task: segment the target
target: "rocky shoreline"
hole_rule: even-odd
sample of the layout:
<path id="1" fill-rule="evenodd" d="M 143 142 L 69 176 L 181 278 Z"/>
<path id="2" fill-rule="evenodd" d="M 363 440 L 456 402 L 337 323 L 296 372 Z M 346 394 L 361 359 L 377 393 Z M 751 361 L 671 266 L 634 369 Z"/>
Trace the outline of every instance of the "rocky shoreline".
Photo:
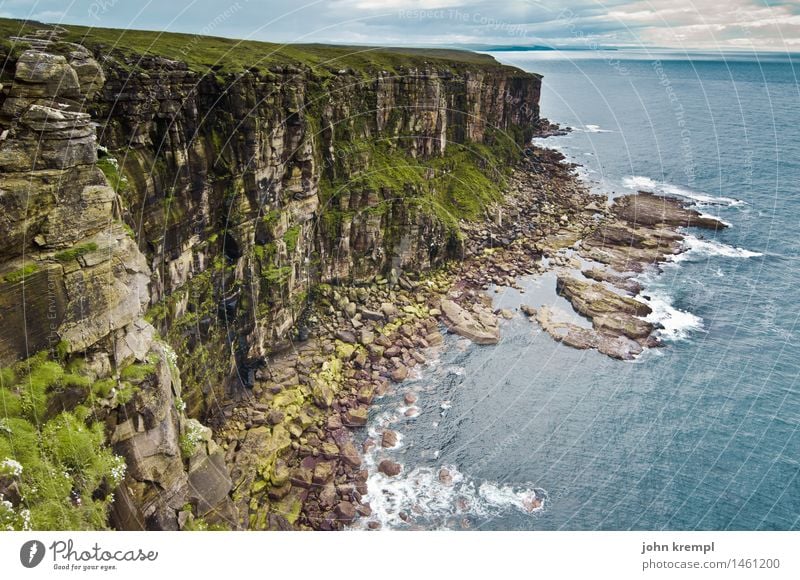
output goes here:
<path id="1" fill-rule="evenodd" d="M 498 318 L 514 316 L 511 312 L 492 310 L 491 287 L 516 286 L 520 276 L 556 271 L 558 292 L 570 301 L 576 313 L 591 321 L 592 328 L 577 326 L 565 314 L 547 305 L 524 306 L 520 309 L 556 340 L 574 348 L 593 348 L 613 358 L 632 359 L 648 347 L 658 346 L 658 324 L 644 320 L 652 310 L 643 300 L 632 297 L 641 291 L 636 275 L 682 251 L 681 227 L 723 228 L 723 223 L 690 210 L 677 200 L 644 193 L 618 198 L 612 203 L 589 192 L 560 153 L 533 147 L 514 175 L 504 203 L 488 208 L 485 223 L 462 223 L 467 259 L 424 275 L 390 273 L 368 285 L 351 287 L 322 287 L 309 321 L 313 336 L 270 358 L 256 374 L 256 385 L 238 401 L 229 403 L 217 418 L 217 437 L 226 453 L 234 484 L 232 495 L 243 517 L 238 526 L 254 529 L 341 529 L 364 517 L 368 529 L 380 528 L 367 501 L 367 472 L 360 453 L 378 445 L 389 449 L 396 443 L 397 433 L 383 431 L 379 441 L 367 439 L 360 450 L 353 435 L 367 424 L 370 403 L 403 383 L 413 368 L 425 364 L 429 350 L 442 344 L 445 329 L 482 345 L 500 341 Z M 378 463 L 377 469 L 390 478 L 402 472 L 402 466 L 389 458 Z M 414 400 L 407 400 L 407 416 L 415 414 Z"/>

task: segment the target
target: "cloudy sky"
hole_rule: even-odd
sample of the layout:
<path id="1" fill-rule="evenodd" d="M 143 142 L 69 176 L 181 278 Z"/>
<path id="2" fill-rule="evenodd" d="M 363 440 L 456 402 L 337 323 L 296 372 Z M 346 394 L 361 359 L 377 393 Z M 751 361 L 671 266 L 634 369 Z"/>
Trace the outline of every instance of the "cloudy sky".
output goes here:
<path id="1" fill-rule="evenodd" d="M 283 42 L 325 42 L 405 45 L 470 44 L 585 46 L 594 43 L 611 46 L 653 46 L 689 49 L 744 49 L 800 51 L 800 0 L 343 0 L 140 0 L 0 0 L 0 16 L 99 26 L 177 31 Z"/>

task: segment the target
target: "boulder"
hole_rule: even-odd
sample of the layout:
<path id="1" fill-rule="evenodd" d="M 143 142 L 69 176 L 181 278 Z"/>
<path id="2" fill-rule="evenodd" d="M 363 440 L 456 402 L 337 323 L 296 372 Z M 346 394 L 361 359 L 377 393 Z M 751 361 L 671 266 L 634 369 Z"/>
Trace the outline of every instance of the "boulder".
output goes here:
<path id="1" fill-rule="evenodd" d="M 438 474 L 438 478 L 440 482 L 446 485 L 452 484 L 453 480 L 452 475 L 448 469 L 442 467 Z"/>
<path id="2" fill-rule="evenodd" d="M 356 408 L 350 409 L 345 413 L 344 420 L 345 425 L 351 427 L 360 427 L 366 425 L 368 416 L 368 409 L 365 407 L 358 407 Z"/>
<path id="3" fill-rule="evenodd" d="M 338 330 L 335 334 L 335 338 L 347 344 L 356 344 L 357 342 L 355 335 L 351 332 L 346 330 Z"/>
<path id="4" fill-rule="evenodd" d="M 388 459 L 385 459 L 380 462 L 378 467 L 378 471 L 390 477 L 398 476 L 402 470 L 402 466 L 398 463 Z"/>
<path id="5" fill-rule="evenodd" d="M 446 325 L 451 332 L 467 338 L 477 344 L 484 345 L 499 343 L 500 334 L 496 319 L 491 313 L 481 312 L 475 315 L 466 310 L 450 299 L 443 299 L 440 306 Z"/>
<path id="6" fill-rule="evenodd" d="M 381 446 L 384 448 L 391 448 L 396 446 L 398 441 L 398 435 L 395 431 L 387 430 L 383 432 L 381 440 Z"/>
<path id="7" fill-rule="evenodd" d="M 407 378 L 409 371 L 407 367 L 401 363 L 391 372 L 391 377 L 393 381 L 398 383 L 401 382 Z"/>
<path id="8" fill-rule="evenodd" d="M 435 331 L 430 333 L 425 336 L 425 340 L 428 345 L 432 347 L 441 345 L 445 341 L 442 335 L 439 331 Z"/>
<path id="9" fill-rule="evenodd" d="M 397 308 L 393 304 L 389 303 L 382 303 L 380 308 L 381 312 L 386 318 L 390 320 L 397 316 Z"/>
<path id="10" fill-rule="evenodd" d="M 332 480 L 335 473 L 335 464 L 332 462 L 320 462 L 314 468 L 312 480 L 315 485 L 322 485 Z"/>
<path id="11" fill-rule="evenodd" d="M 343 501 L 338 504 L 335 509 L 336 518 L 345 523 L 350 523 L 356 518 L 357 514 L 356 507 L 350 502 Z"/>
<path id="12" fill-rule="evenodd" d="M 361 457 L 352 442 L 347 442 L 340 446 L 340 456 L 343 462 L 354 468 L 360 467 L 362 463 Z"/>

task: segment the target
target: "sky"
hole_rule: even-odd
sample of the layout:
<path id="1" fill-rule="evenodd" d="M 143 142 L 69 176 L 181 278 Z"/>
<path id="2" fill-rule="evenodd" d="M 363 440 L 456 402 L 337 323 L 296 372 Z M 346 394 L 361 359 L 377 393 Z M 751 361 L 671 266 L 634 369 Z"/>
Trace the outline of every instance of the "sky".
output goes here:
<path id="1" fill-rule="evenodd" d="M 136 0 L 0 0 L 0 16 L 106 27 L 172 31 L 278 42 L 322 42 L 391 45 L 455 45 L 459 44 L 530 45 L 587 48 L 602 46 L 629 47 L 664 47 L 691 50 L 742 49 L 800 51 L 800 0 L 541 0 Z"/>

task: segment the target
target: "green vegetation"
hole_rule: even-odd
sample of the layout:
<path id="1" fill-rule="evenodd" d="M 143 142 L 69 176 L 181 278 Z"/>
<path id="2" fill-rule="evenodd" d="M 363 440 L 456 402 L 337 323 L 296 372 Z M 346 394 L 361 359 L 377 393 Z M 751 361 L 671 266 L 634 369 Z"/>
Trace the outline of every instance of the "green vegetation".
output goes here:
<path id="1" fill-rule="evenodd" d="M 15 59 L 30 46 L 26 43 L 16 42 L 9 39 L 13 36 L 22 36 L 35 31 L 38 27 L 21 20 L 4 19 L 0 19 L 0 54 L 8 55 L 13 59 Z"/>
<path id="2" fill-rule="evenodd" d="M 275 266 L 270 264 L 265 266 L 262 265 L 261 275 L 268 284 L 277 286 L 281 286 L 287 282 L 291 275 L 293 269 L 289 266 Z"/>
<path id="3" fill-rule="evenodd" d="M 428 159 L 415 158 L 401 150 L 393 149 L 388 140 L 357 142 L 341 157 L 348 166 L 348 160 L 360 160 L 351 167 L 346 166 L 336 173 L 349 176 L 346 180 L 331 181 L 324 178 L 321 183 L 323 202 L 322 220 L 327 227 L 336 226 L 343 216 L 337 201 L 339 195 L 358 189 L 380 191 L 402 198 L 411 205 L 416 205 L 420 210 L 434 215 L 454 232 L 458 231 L 459 219 L 474 220 L 480 218 L 487 205 L 501 199 L 507 176 L 511 169 L 510 161 L 518 154 L 518 147 L 511 136 L 499 135 L 491 137 L 492 145 L 472 143 L 460 146 L 451 143 L 445 156 Z M 388 210 L 394 200 L 390 197 L 379 205 L 364 211 L 381 213 Z"/>
<path id="4" fill-rule="evenodd" d="M 471 65 L 500 68 L 507 68 L 488 55 L 453 49 L 391 48 L 313 44 L 283 44 L 178 33 L 98 28 L 69 25 L 61 25 L 68 30 L 64 40 L 80 43 L 107 54 L 117 52 L 129 56 L 156 55 L 186 62 L 191 70 L 201 73 L 212 71 L 227 73 L 254 71 L 265 73 L 269 67 L 277 64 L 314 67 L 319 72 L 331 72 L 343 69 L 351 69 L 358 72 L 381 71 L 394 71 L 401 67 L 418 67 L 426 64 L 451 69 Z M 0 38 L 28 34 L 47 25 L 33 22 L 29 23 L 18 20 L 0 19 Z M 9 40 L 2 40 L 0 51 L 9 54 L 12 50 L 16 53 L 22 49 Z"/>
<path id="5" fill-rule="evenodd" d="M 71 349 L 69 342 L 66 340 L 60 340 L 56 345 L 54 350 L 56 357 L 59 361 L 64 361 L 68 355 Z"/>
<path id="6" fill-rule="evenodd" d="M 112 391 L 117 386 L 117 381 L 109 378 L 107 379 L 102 379 L 94 382 L 91 387 L 91 393 L 95 398 L 102 399 L 109 397 Z"/>
<path id="7" fill-rule="evenodd" d="M 155 370 L 155 365 L 151 364 L 134 363 L 123 368 L 120 372 L 120 379 L 124 381 L 140 382 L 154 374 Z"/>
<path id="8" fill-rule="evenodd" d="M 288 253 L 292 254 L 296 248 L 299 238 L 301 231 L 301 225 L 295 225 L 287 230 L 283 237 Z"/>
<path id="9" fill-rule="evenodd" d="M 71 372 L 76 366 L 63 367 L 44 352 L 0 371 L 0 480 L 7 490 L 13 485 L 16 493 L 0 503 L 0 529 L 30 529 L 67 530 L 104 529 L 107 524 L 107 513 L 113 499 L 111 492 L 124 477 L 125 464 L 122 458 L 115 456 L 105 444 L 103 423 L 86 423 L 92 411 L 82 406 L 53 415 L 48 415 L 48 400 L 65 387 L 88 387 L 89 378 Z"/>
<path id="10" fill-rule="evenodd" d="M 188 504 L 183 507 L 181 511 L 186 513 L 188 517 L 183 531 L 230 531 L 230 528 L 224 524 L 220 523 L 210 523 L 201 517 L 197 517 L 193 515 L 193 509 L 191 504 Z"/>
<path id="11" fill-rule="evenodd" d="M 139 389 L 138 387 L 128 382 L 122 382 L 117 389 L 114 402 L 117 406 L 124 406 L 130 402 Z"/>
<path id="12" fill-rule="evenodd" d="M 38 267 L 35 263 L 30 263 L 12 272 L 5 275 L 4 278 L 5 282 L 12 283 L 16 283 L 23 280 L 38 271 Z"/>
<path id="13" fill-rule="evenodd" d="M 109 185 L 117 192 L 122 194 L 128 192 L 130 188 L 130 184 L 126 176 L 120 170 L 118 160 L 113 157 L 108 156 L 100 158 L 95 165 L 103 172 Z"/>
<path id="14" fill-rule="evenodd" d="M 119 222 L 119 224 L 125 232 L 127 236 L 134 240 L 136 239 L 135 233 L 131 226 L 124 222 Z"/>
<path id="15" fill-rule="evenodd" d="M 184 432 L 180 438 L 180 446 L 182 457 L 187 459 L 194 455 L 197 450 L 200 443 L 203 440 L 204 428 L 196 419 L 188 419 L 185 426 Z"/>
<path id="16" fill-rule="evenodd" d="M 280 211 L 276 209 L 272 209 L 265 213 L 262 218 L 262 222 L 269 228 L 270 228 L 277 223 L 281 215 Z"/>
<path id="17" fill-rule="evenodd" d="M 77 245 L 67 250 L 55 254 L 55 259 L 61 262 L 67 262 L 78 258 L 86 254 L 97 250 L 99 246 L 94 242 L 89 242 Z"/>

